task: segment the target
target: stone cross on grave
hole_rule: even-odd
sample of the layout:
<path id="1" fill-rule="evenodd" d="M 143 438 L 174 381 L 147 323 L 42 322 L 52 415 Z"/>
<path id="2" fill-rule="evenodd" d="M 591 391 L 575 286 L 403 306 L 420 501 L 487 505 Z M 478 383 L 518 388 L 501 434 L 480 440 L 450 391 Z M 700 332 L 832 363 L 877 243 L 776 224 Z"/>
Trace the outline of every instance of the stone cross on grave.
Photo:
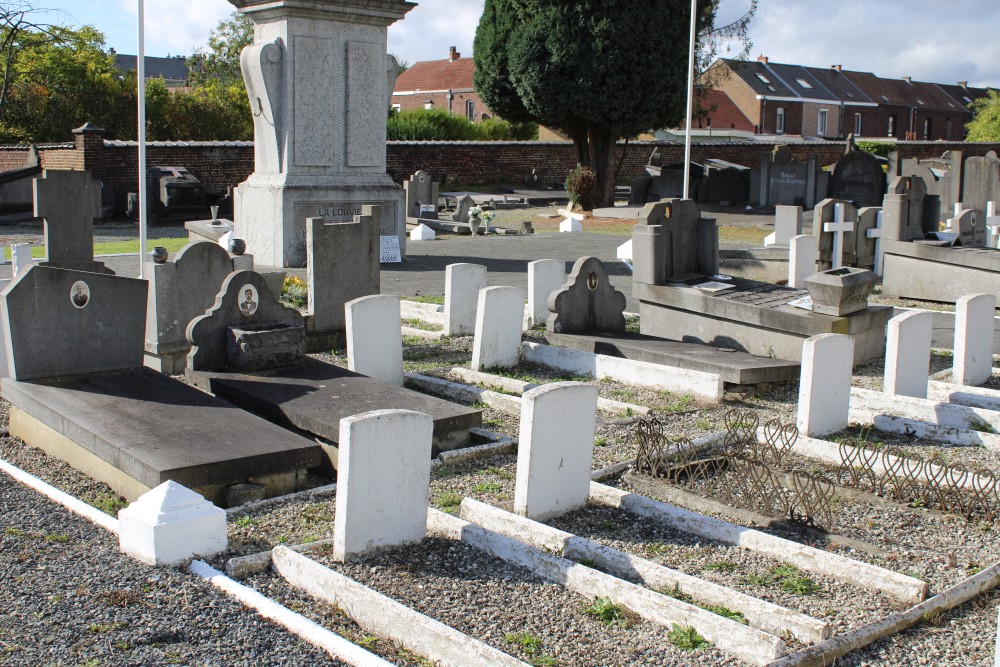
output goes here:
<path id="1" fill-rule="evenodd" d="M 882 246 L 883 226 L 883 211 L 878 211 L 876 219 L 876 227 L 866 230 L 866 238 L 875 239 L 875 256 L 873 269 L 876 274 L 881 276 L 883 272 L 884 254 Z"/>
<path id="2" fill-rule="evenodd" d="M 986 225 L 987 241 L 986 245 L 990 248 L 996 248 L 1000 247 L 1000 232 L 997 231 L 1000 226 L 1000 216 L 997 211 L 997 202 L 993 201 L 987 202 Z"/>
<path id="3" fill-rule="evenodd" d="M 43 218 L 46 252 L 46 260 L 40 265 L 102 273 L 113 273 L 100 262 L 95 262 L 93 256 L 93 220 L 101 214 L 101 182 L 92 179 L 89 171 L 45 170 L 42 177 L 34 179 L 34 216 Z"/>
<path id="4" fill-rule="evenodd" d="M 835 205 L 835 213 L 833 222 L 824 223 L 823 228 L 824 232 L 834 233 L 832 251 L 832 269 L 842 268 L 843 262 L 844 234 L 854 231 L 854 223 L 849 221 L 845 221 L 845 206 L 842 202 Z"/>

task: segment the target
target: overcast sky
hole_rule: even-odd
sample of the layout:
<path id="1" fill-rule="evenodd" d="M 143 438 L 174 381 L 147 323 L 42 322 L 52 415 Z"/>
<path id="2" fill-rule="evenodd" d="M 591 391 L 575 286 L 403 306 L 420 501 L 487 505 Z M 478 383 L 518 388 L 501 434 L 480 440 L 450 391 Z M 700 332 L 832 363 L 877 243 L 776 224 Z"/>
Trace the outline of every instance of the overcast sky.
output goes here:
<path id="1" fill-rule="evenodd" d="M 917 80 L 947 83 L 968 80 L 972 85 L 1000 87 L 1000 40 L 996 36 L 1000 21 L 1000 0 L 836 0 L 827 3 L 814 0 L 760 0 L 761 7 L 751 26 L 754 58 L 761 53 L 778 62 L 824 67 L 836 64 L 889 77 L 910 76 Z M 483 0 L 421 0 L 404 20 L 389 28 L 389 51 L 409 62 L 446 58 L 449 46 L 455 45 L 463 55 L 471 55 L 473 34 L 482 10 Z M 187 55 L 206 43 L 208 32 L 234 9 L 227 0 L 146 0 L 147 55 Z M 66 10 L 64 22 L 93 24 L 107 35 L 108 45 L 124 53 L 136 53 L 136 20 L 138 0 L 36 0 L 36 5 Z M 722 0 L 720 20 L 724 21 L 743 12 L 749 0 Z M 636 45 L 637 57 L 655 57 Z"/>

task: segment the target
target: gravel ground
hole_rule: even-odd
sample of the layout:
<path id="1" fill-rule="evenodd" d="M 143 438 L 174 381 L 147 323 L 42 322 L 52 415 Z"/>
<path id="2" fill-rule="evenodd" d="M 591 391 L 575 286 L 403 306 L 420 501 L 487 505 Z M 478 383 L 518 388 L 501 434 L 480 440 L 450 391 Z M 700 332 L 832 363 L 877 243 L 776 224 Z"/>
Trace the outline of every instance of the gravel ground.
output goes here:
<path id="1" fill-rule="evenodd" d="M 340 665 L 315 648 L 257 616 L 201 580 L 180 570 L 145 566 L 119 553 L 116 537 L 73 514 L 0 473 L 0 557 L 0 665 L 76 665 L 97 666 L 182 664 L 203 666 L 258 665 Z"/>
<path id="2" fill-rule="evenodd" d="M 340 564 L 322 556 L 316 557 L 320 562 L 376 590 L 501 650 L 526 660 L 547 655 L 562 667 L 637 665 L 680 667 L 691 665 L 737 665 L 741 663 L 712 648 L 684 653 L 670 644 L 665 628 L 633 617 L 625 625 L 607 625 L 583 611 L 592 601 L 539 578 L 527 570 L 492 557 L 462 542 L 442 537 L 430 536 L 418 545 L 380 550 L 356 563 Z M 511 635 L 527 633 L 541 641 L 533 656 L 521 651 Z"/>

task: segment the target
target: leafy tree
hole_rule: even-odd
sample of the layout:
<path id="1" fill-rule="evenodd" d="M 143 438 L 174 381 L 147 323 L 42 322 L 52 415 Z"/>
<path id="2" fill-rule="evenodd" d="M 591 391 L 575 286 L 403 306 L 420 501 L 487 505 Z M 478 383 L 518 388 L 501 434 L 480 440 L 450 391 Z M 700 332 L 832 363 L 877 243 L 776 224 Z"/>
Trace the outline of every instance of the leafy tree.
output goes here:
<path id="1" fill-rule="evenodd" d="M 210 32 L 207 48 L 199 51 L 188 58 L 189 78 L 189 85 L 196 86 L 215 81 L 225 86 L 243 83 L 240 65 L 240 55 L 244 47 L 252 43 L 254 32 L 253 22 L 248 16 L 234 11 L 228 18 L 221 20 L 215 29 Z"/>
<path id="2" fill-rule="evenodd" d="M 966 141 L 975 142 L 1000 142 L 1000 91 L 990 90 L 988 96 L 976 100 L 972 105 L 974 119 L 966 125 L 967 133 Z"/>
<path id="3" fill-rule="evenodd" d="M 0 6 L 0 119 L 8 100 L 11 87 L 22 75 L 21 66 L 23 61 L 21 57 L 26 49 L 35 47 L 46 42 L 58 42 L 60 38 L 60 31 L 58 27 L 46 22 L 41 17 L 52 11 L 35 7 L 31 0 L 5 0 Z"/>
<path id="4" fill-rule="evenodd" d="M 501 117 L 516 122 L 535 122 L 562 131 L 574 141 L 579 163 L 592 169 L 597 177 L 595 203 L 602 206 L 612 202 L 616 169 L 614 157 L 617 141 L 656 128 L 676 126 L 685 114 L 690 15 L 690 0 L 579 0 L 487 0 L 474 40 L 475 86 L 486 105 Z M 714 23 L 719 0 L 699 0 L 697 20 L 702 63 L 710 58 L 719 39 L 735 37 L 749 47 L 745 31 L 757 4 L 752 1 L 749 13 L 735 23 L 715 30 Z"/>

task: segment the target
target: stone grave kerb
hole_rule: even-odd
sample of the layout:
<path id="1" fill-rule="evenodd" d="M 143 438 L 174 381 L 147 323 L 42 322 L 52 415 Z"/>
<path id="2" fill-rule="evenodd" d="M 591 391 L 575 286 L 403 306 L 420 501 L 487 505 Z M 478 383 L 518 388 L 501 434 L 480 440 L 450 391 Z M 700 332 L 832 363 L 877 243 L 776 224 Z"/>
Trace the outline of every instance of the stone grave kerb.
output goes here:
<path id="1" fill-rule="evenodd" d="M 593 256 L 578 259 L 562 288 L 550 294 L 548 300 L 549 316 L 546 325 L 548 331 L 558 333 L 623 332 L 626 328 L 624 313 L 627 298 L 612 286 L 602 262 Z"/>
<path id="2" fill-rule="evenodd" d="M 304 338 L 303 316 L 298 310 L 284 306 L 275 298 L 262 275 L 251 271 L 235 271 L 226 278 L 211 308 L 188 324 L 186 335 L 192 350 L 188 354 L 187 368 L 190 372 L 219 369 L 228 365 L 227 330 L 231 327 L 240 327 L 245 329 L 286 328 L 298 328 Z"/>
<path id="3" fill-rule="evenodd" d="M 44 220 L 46 259 L 41 265 L 95 272 L 110 273 L 101 262 L 94 262 L 93 241 L 93 220 L 101 215 L 101 182 L 93 179 L 89 171 L 51 170 L 45 169 L 41 178 L 33 179 L 34 215 Z"/>

